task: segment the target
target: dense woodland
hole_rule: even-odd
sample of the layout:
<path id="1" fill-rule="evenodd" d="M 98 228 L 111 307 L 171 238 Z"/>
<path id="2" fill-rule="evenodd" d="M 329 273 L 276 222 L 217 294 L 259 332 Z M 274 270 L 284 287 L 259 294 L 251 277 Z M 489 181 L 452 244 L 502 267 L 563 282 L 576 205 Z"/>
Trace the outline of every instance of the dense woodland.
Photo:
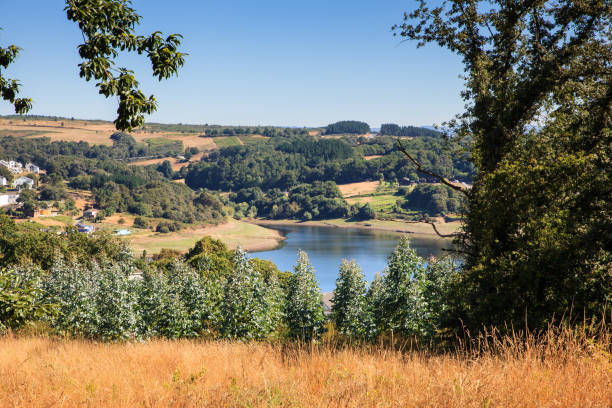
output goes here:
<path id="1" fill-rule="evenodd" d="M 393 136 L 416 137 L 421 137 L 426 136 L 433 137 L 437 137 L 441 136 L 441 133 L 434 130 L 429 129 L 421 127 L 409 126 L 400 126 L 396 124 L 382 124 L 380 130 L 380 134 L 386 136 Z"/>
<path id="2" fill-rule="evenodd" d="M 326 135 L 343 134 L 366 134 L 371 132 L 370 127 L 367 123 L 363 122 L 355 121 L 342 121 L 330 124 L 326 127 L 325 132 Z"/>

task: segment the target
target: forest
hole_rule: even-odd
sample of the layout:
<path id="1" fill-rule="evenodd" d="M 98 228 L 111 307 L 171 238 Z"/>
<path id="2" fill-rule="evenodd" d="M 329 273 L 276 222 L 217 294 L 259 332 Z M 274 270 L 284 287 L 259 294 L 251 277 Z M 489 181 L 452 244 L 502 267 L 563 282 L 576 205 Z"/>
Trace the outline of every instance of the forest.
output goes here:
<path id="1" fill-rule="evenodd" d="M 328 125 L 325 129 L 325 135 L 344 134 L 366 134 L 371 132 L 370 127 L 367 123 L 358 121 L 340 121 Z"/>
<path id="2" fill-rule="evenodd" d="M 401 126 L 401 127 L 396 124 L 382 124 L 380 130 L 380 134 L 386 136 L 420 137 L 424 136 L 435 137 L 440 137 L 441 133 L 437 131 L 421 127 L 409 126 Z"/>

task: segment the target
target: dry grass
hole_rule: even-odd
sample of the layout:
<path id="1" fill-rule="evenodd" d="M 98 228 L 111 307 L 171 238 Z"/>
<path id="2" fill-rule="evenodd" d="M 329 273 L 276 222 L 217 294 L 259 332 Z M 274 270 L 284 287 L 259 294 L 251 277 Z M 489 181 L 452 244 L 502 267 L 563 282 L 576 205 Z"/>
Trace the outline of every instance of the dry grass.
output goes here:
<path id="1" fill-rule="evenodd" d="M 539 345 L 533 342 L 524 343 L 515 339 L 480 349 L 479 353 L 462 352 L 431 356 L 421 352 L 400 353 L 379 347 L 336 349 L 328 345 L 315 350 L 258 343 L 251 344 L 186 341 L 155 341 L 132 344 L 102 344 L 80 341 L 58 341 L 42 338 L 16 338 L 8 336 L 0 339 L 0 406 L 13 407 L 137 407 L 412 407 L 612 407 L 612 371 L 609 336 L 594 342 L 581 338 L 552 338 Z"/>
<path id="2" fill-rule="evenodd" d="M 379 181 L 368 181 L 364 182 L 360 182 L 338 185 L 338 187 L 345 198 L 362 195 L 374 193 L 379 185 Z"/>
<path id="3" fill-rule="evenodd" d="M 112 141 L 109 136 L 117 131 L 112 122 L 106 122 L 79 120 L 60 120 L 56 121 L 50 120 L 35 120 L 21 121 L 14 119 L 0 119 L 0 128 L 15 131 L 15 135 L 18 136 L 24 132 L 36 132 L 35 137 L 48 137 L 52 140 L 73 141 L 85 141 L 91 144 L 112 145 Z M 157 132 L 153 133 L 140 130 L 135 130 L 132 134 L 137 141 L 142 142 L 148 139 L 152 139 L 163 138 L 182 141 L 185 147 L 197 147 L 201 150 L 211 150 L 217 148 L 212 138 L 202 137 L 196 134 L 169 132 Z M 60 125 L 64 122 L 64 126 Z"/>

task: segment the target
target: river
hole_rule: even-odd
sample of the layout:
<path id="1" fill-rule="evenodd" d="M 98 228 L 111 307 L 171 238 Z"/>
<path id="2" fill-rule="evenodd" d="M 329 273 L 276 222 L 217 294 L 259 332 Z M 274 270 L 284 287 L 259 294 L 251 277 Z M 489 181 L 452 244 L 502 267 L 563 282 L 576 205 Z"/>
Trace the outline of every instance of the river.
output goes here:
<path id="1" fill-rule="evenodd" d="M 314 268 L 321 288 L 323 292 L 332 291 L 335 287 L 335 282 L 342 259 L 355 259 L 362 268 L 368 282 L 372 280 L 376 272 L 382 272 L 386 264 L 387 258 L 396 246 L 400 237 L 404 235 L 410 239 L 412 248 L 414 248 L 419 256 L 427 258 L 431 255 L 438 256 L 443 254 L 442 249 L 451 247 L 451 241 L 431 236 L 359 229 L 312 226 L 265 226 L 279 231 L 287 238 L 278 249 L 251 253 L 253 257 L 270 260 L 276 264 L 280 270 L 292 271 L 296 262 L 298 250 L 303 250 L 308 254 L 310 261 Z"/>

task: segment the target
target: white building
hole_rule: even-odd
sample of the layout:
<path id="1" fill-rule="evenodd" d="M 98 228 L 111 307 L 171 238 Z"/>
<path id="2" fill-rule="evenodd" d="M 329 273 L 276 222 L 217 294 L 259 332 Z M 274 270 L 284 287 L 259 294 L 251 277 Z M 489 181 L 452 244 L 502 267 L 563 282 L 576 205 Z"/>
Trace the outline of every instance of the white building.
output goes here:
<path id="1" fill-rule="evenodd" d="M 0 165 L 1 165 L 9 169 L 12 173 L 17 174 L 21 173 L 23 171 L 23 167 L 22 163 L 14 161 L 10 161 L 0 160 Z"/>
<path id="2" fill-rule="evenodd" d="M 17 203 L 17 199 L 19 198 L 19 194 L 17 193 L 9 193 L 5 194 L 0 194 L 0 207 L 3 207 L 15 204 Z"/>
<path id="3" fill-rule="evenodd" d="M 27 163 L 25 167 L 26 171 L 32 173 L 39 174 L 40 170 L 40 168 L 34 164 L 32 163 Z"/>
<path id="4" fill-rule="evenodd" d="M 8 180 L 4 176 L 0 176 L 0 186 L 4 186 L 8 185 Z"/>
<path id="5" fill-rule="evenodd" d="M 27 177 L 22 176 L 13 181 L 13 184 L 12 182 L 14 188 L 23 188 L 25 184 L 26 185 L 30 188 L 34 188 L 34 181 L 31 179 Z"/>

